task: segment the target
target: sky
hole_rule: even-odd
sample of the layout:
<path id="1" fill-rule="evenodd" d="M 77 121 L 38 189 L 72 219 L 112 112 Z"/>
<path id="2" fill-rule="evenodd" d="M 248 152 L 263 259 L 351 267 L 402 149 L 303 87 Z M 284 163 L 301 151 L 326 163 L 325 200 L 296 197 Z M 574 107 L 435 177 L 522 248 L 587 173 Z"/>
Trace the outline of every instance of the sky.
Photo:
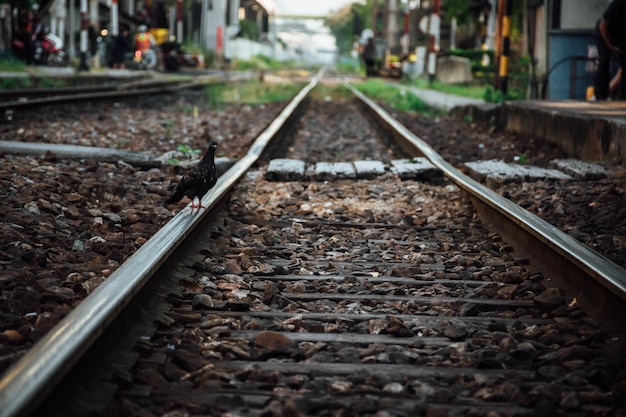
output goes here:
<path id="1" fill-rule="evenodd" d="M 277 15 L 294 15 L 317 16 L 327 16 L 331 10 L 339 10 L 342 6 L 358 1 L 356 0 L 276 0 Z"/>

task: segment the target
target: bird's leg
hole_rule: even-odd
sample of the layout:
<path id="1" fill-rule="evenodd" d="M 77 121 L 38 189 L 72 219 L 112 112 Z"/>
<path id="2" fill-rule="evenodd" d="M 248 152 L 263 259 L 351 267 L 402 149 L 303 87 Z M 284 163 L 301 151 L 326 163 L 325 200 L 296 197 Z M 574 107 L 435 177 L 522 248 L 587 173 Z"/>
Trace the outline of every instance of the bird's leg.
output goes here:
<path id="1" fill-rule="evenodd" d="M 198 208 L 198 210 L 199 212 L 201 208 L 207 209 L 205 208 L 208 208 L 202 205 L 202 201 L 199 197 L 198 200 L 198 204 L 196 205 L 195 201 L 195 197 L 194 197 L 191 203 L 191 211 L 193 214 L 194 208 Z"/>

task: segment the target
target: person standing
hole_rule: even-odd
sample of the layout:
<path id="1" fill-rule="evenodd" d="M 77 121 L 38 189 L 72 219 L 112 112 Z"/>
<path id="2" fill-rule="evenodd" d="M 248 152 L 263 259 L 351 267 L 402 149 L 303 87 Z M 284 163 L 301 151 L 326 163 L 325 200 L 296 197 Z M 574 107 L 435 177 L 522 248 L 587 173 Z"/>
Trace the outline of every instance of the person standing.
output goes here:
<path id="1" fill-rule="evenodd" d="M 611 80 L 611 57 L 615 53 L 622 69 L 626 68 L 626 0 L 612 0 L 596 24 L 596 30 L 594 34 L 596 39 L 599 60 L 594 85 L 594 92 L 597 100 L 605 100 L 609 98 L 609 87 Z M 626 71 L 621 71 L 621 76 L 619 92 L 619 98 L 626 101 Z"/>
<path id="2" fill-rule="evenodd" d="M 111 64 L 112 68 L 117 69 L 122 69 L 124 65 L 125 58 L 130 49 L 130 45 L 129 30 L 125 27 L 118 36 L 114 37 L 111 50 Z"/>
<path id="3" fill-rule="evenodd" d="M 368 77 L 371 76 L 376 75 L 377 71 L 376 70 L 376 63 L 377 53 L 376 48 L 373 37 L 369 37 L 363 53 L 363 58 L 365 62 L 366 70 L 366 74 Z"/>
<path id="4" fill-rule="evenodd" d="M 17 40 L 21 41 L 24 45 L 24 49 L 21 53 L 21 58 L 25 60 L 28 66 L 32 64 L 35 50 L 35 46 L 33 28 L 33 17 L 32 12 L 24 8 L 20 8 L 18 12 L 15 36 Z"/>

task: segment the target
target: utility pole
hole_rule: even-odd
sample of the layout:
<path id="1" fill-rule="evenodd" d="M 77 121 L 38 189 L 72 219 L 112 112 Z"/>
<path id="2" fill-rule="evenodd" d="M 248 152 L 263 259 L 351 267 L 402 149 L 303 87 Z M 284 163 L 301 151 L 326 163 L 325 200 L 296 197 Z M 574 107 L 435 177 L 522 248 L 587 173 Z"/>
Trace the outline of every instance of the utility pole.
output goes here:
<path id="1" fill-rule="evenodd" d="M 498 32 L 499 43 L 498 48 L 500 52 L 498 63 L 498 86 L 504 96 L 506 96 L 508 89 L 508 63 L 510 51 L 511 18 L 512 14 L 512 0 L 500 0 L 499 9 L 500 10 L 499 14 L 501 17 Z"/>
<path id="2" fill-rule="evenodd" d="M 87 64 L 88 36 L 88 18 L 87 14 L 88 10 L 88 5 L 87 0 L 80 0 L 80 16 L 81 20 L 80 43 L 80 61 L 79 65 L 78 70 L 83 71 L 88 71 L 89 67 Z"/>
<path id="3" fill-rule="evenodd" d="M 183 0 L 177 0 L 176 11 L 176 40 L 178 44 L 182 44 L 183 42 Z"/>
<path id="4" fill-rule="evenodd" d="M 436 76 L 436 62 L 439 49 L 440 21 L 440 4 L 441 0 L 434 0 L 434 2 L 430 19 L 429 30 L 430 39 L 429 42 L 429 49 L 427 66 L 430 83 L 434 81 Z"/>
<path id="5" fill-rule="evenodd" d="M 401 40 L 402 52 L 404 56 L 409 56 L 409 48 L 410 38 L 409 29 L 410 13 L 409 2 L 407 1 L 405 5 L 405 8 L 403 16 L 403 32 Z"/>
<path id="6" fill-rule="evenodd" d="M 98 0 L 89 0 L 89 22 L 87 35 L 88 42 L 88 46 L 87 50 L 93 55 L 91 57 L 92 67 L 96 68 L 100 67 L 100 58 L 96 47 L 95 51 L 93 50 L 94 46 L 92 43 L 96 40 L 89 36 L 89 27 L 91 27 L 92 32 L 97 38 L 97 33 L 99 30 L 99 19 Z"/>
<path id="7" fill-rule="evenodd" d="M 388 50 L 394 50 L 398 45 L 398 23 L 397 19 L 398 17 L 398 13 L 397 0 L 386 0 L 385 3 L 386 8 L 385 13 L 385 35 L 384 37 L 387 44 Z"/>
<path id="8" fill-rule="evenodd" d="M 495 45 L 495 41 L 494 39 L 496 35 L 496 0 L 489 0 L 490 5 L 490 9 L 487 24 L 486 49 L 489 50 L 493 50 Z"/>
<path id="9" fill-rule="evenodd" d="M 119 15 L 118 0 L 112 0 L 111 7 L 111 34 L 114 39 L 118 37 L 119 33 Z"/>

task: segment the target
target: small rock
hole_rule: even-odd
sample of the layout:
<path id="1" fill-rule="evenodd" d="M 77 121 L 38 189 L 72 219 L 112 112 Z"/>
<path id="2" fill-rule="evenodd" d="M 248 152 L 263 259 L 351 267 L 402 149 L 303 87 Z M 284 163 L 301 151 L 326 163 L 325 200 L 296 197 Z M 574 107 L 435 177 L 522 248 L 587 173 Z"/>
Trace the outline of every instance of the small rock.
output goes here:
<path id="1" fill-rule="evenodd" d="M 214 304 L 211 296 L 207 294 L 197 294 L 193 297 L 192 302 L 192 307 L 195 309 L 209 309 L 215 306 L 214 305 Z"/>
<path id="2" fill-rule="evenodd" d="M 558 379 L 563 377 L 568 373 L 565 369 L 559 366 L 553 365 L 548 365 L 538 368 L 537 372 L 542 378 L 549 381 Z"/>
<path id="3" fill-rule="evenodd" d="M 578 410 L 582 406 L 582 402 L 579 396 L 574 392 L 569 391 L 564 393 L 562 398 L 560 402 L 560 406 L 569 411 L 573 411 Z"/>
<path id="4" fill-rule="evenodd" d="M 550 309 L 558 307 L 566 303 L 565 296 L 562 290 L 558 288 L 549 288 L 544 291 L 540 294 L 536 296 L 533 300 L 537 306 L 543 309 Z"/>
<path id="5" fill-rule="evenodd" d="M 444 331 L 444 335 L 453 341 L 457 341 L 464 340 L 468 335 L 468 331 L 466 327 L 462 324 L 450 323 L 445 327 Z"/>
<path id="6" fill-rule="evenodd" d="M 12 329 L 9 329 L 5 330 L 1 333 L 4 339 L 8 340 L 10 343 L 14 344 L 18 344 L 23 343 L 26 339 L 17 331 Z"/>
<path id="7" fill-rule="evenodd" d="M 59 302 L 70 302 L 75 298 L 75 294 L 73 290 L 69 288 L 58 286 L 50 286 L 44 291 L 44 296 L 51 298 Z"/>
<path id="8" fill-rule="evenodd" d="M 155 368 L 147 367 L 137 371 L 134 376 L 135 381 L 149 385 L 154 388 L 159 389 L 165 388 L 167 386 L 167 382 Z"/>
<path id="9" fill-rule="evenodd" d="M 84 242 L 78 239 L 77 239 L 73 241 L 72 249 L 73 251 L 82 252 L 86 249 L 85 248 Z"/>
<path id="10" fill-rule="evenodd" d="M 287 348 L 290 348 L 293 344 L 292 340 L 283 334 L 277 332 L 269 331 L 260 332 L 255 338 L 253 342 L 255 346 L 265 349 L 273 351 L 281 351 Z"/>
<path id="11" fill-rule="evenodd" d="M 396 382 L 392 382 L 387 384 L 383 387 L 383 392 L 385 392 L 393 394 L 401 394 L 404 390 L 404 386 L 401 384 Z"/>

